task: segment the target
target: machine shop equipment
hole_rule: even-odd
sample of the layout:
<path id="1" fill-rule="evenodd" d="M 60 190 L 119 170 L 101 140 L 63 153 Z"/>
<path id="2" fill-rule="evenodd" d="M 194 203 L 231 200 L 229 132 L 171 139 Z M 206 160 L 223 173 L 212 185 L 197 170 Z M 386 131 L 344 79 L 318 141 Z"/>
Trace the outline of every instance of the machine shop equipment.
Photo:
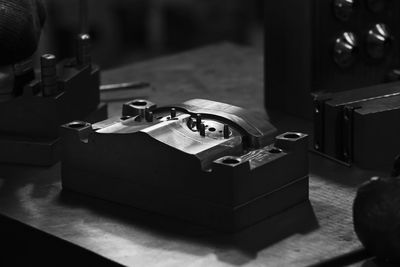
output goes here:
<path id="1" fill-rule="evenodd" d="M 391 168 L 393 158 L 397 156 L 400 145 L 400 125 L 396 122 L 400 116 L 400 82 L 391 83 L 356 89 L 347 91 L 321 95 L 314 100 L 314 149 L 319 152 L 330 157 L 349 164 L 353 163 L 365 169 L 386 170 Z"/>
<path id="2" fill-rule="evenodd" d="M 62 126 L 62 185 L 64 190 L 70 190 L 166 215 L 176 217 L 223 231 L 234 232 L 263 220 L 308 200 L 308 175 L 307 134 L 289 132 L 278 135 L 275 128 L 260 115 L 232 105 L 201 99 L 195 99 L 176 105 L 158 107 L 148 100 L 134 100 L 123 105 L 122 115 L 92 124 L 81 121 L 74 121 Z"/>
<path id="3" fill-rule="evenodd" d="M 368 181 L 362 184 L 358 189 L 353 205 L 353 215 L 354 229 L 358 237 L 368 253 L 375 256 L 383 262 L 389 262 L 398 265 L 400 262 L 399 250 L 400 250 L 400 219 L 399 215 L 400 203 L 400 156 L 397 156 L 395 160 L 391 174 L 385 177 L 373 177 Z"/>
<path id="4" fill-rule="evenodd" d="M 362 0 L 307 0 L 301 1 L 291 0 L 265 1 L 265 82 L 265 101 L 267 109 L 277 109 L 297 116 L 312 119 L 312 99 L 311 94 L 330 93 L 375 85 L 399 79 L 397 68 L 400 66 L 400 1 L 376 0 L 372 1 Z"/>
<path id="5" fill-rule="evenodd" d="M 34 79 L 24 86 L 21 94 L 0 103 L 0 161 L 38 165 L 51 165 L 59 160 L 59 125 L 74 119 L 85 118 L 90 121 L 94 121 L 105 118 L 107 113 L 106 106 L 100 104 L 99 77 L 99 68 L 83 58 L 87 56 L 78 51 L 77 58 L 69 59 L 57 64 L 54 56 L 49 54 L 41 56 L 41 79 Z M 88 42 L 88 36 L 81 35 L 79 42 Z M 79 44 L 85 46 L 88 44 Z"/>
<path id="6" fill-rule="evenodd" d="M 308 119 L 314 119 L 314 134 L 313 147 L 315 151 L 349 165 L 354 164 L 365 169 L 384 170 L 388 169 L 400 146 L 398 137 L 400 129 L 396 121 L 399 115 L 400 99 L 399 69 L 400 63 L 400 1 L 333 0 L 313 1 L 286 1 L 266 1 L 265 56 L 265 101 L 268 110 L 279 109 L 285 112 Z M 277 10 L 285 10 L 285 12 L 274 12 Z"/>
<path id="7" fill-rule="evenodd" d="M 13 86 L 6 86 L 2 83 L 0 105 L 0 162 L 36 165 L 50 165 L 56 163 L 59 159 L 59 126 L 74 119 L 85 119 L 89 121 L 98 121 L 107 117 L 107 106 L 100 103 L 100 87 L 99 67 L 91 63 L 90 54 L 90 36 L 82 30 L 76 41 L 76 55 L 72 58 L 66 59 L 58 63 L 56 57 L 51 54 L 42 55 L 40 59 L 40 72 L 36 76 L 33 69 L 32 60 L 28 58 L 14 65 L 14 79 Z M 83 25 L 86 19 L 81 19 Z M 86 17 L 85 13 L 82 17 Z"/>

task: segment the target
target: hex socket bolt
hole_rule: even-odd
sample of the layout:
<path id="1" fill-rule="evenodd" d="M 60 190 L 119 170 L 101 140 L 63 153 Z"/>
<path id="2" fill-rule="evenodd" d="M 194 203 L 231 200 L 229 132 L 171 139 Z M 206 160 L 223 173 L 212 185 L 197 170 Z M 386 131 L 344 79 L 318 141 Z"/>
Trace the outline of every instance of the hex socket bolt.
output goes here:
<path id="1" fill-rule="evenodd" d="M 90 38 L 89 34 L 79 34 L 77 39 L 76 50 L 76 58 L 78 65 L 83 66 L 81 65 L 86 65 L 91 63 L 90 48 Z"/>
<path id="2" fill-rule="evenodd" d="M 56 67 L 56 58 L 54 55 L 50 54 L 45 54 L 41 56 L 41 74 L 42 90 L 42 94 L 45 96 L 50 96 L 56 94 L 58 90 L 57 72 Z"/>

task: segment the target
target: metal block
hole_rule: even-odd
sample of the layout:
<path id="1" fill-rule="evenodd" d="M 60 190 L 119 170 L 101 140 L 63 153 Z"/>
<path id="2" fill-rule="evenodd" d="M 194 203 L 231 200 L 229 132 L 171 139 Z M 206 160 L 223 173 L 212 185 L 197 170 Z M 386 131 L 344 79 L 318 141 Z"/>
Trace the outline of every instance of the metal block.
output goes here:
<path id="1" fill-rule="evenodd" d="M 235 231 L 255 223 L 308 199 L 308 176 L 307 135 L 300 133 L 286 133 L 276 136 L 276 129 L 261 116 L 238 107 L 207 100 L 195 99 L 176 105 L 160 107 L 146 100 L 135 100 L 124 104 L 123 115 L 93 124 L 77 121 L 62 126 L 63 149 L 62 154 L 62 188 L 176 217 L 222 230 Z M 147 119 L 152 111 L 152 120 Z"/>
<path id="2" fill-rule="evenodd" d="M 59 75 L 56 79 L 56 87 L 53 82 L 49 83 L 46 75 L 42 74 L 42 80 L 33 80 L 25 85 L 22 93 L 0 103 L 0 145 L 0 162 L 8 162 L 38 165 L 50 165 L 58 161 L 59 157 L 57 145 L 59 137 L 59 126 L 69 121 L 77 119 L 87 119 L 93 122 L 105 119 L 107 115 L 107 107 L 100 103 L 99 79 L 99 70 L 98 66 L 87 65 L 81 66 L 76 64 L 72 58 L 58 64 Z M 49 64 L 44 60 L 44 64 Z M 56 74 L 48 72 L 52 75 Z"/>
<path id="3" fill-rule="evenodd" d="M 315 109 L 319 108 L 321 112 L 314 115 L 314 149 L 328 156 L 348 164 L 355 164 L 363 168 L 381 170 L 390 170 L 394 159 L 399 152 L 400 142 L 398 137 L 400 133 L 400 126 L 396 122 L 400 115 L 400 82 L 393 83 L 358 89 L 337 93 L 324 95 L 321 99 L 315 99 Z"/>
<path id="4" fill-rule="evenodd" d="M 276 109 L 307 118 L 312 120 L 312 110 L 313 106 L 310 94 L 317 94 L 329 92 L 335 92 L 370 86 L 383 83 L 389 80 L 399 80 L 398 69 L 400 65 L 400 1 L 373 1 L 335 0 L 281 0 L 279 1 L 265 1 L 265 101 L 267 109 Z"/>

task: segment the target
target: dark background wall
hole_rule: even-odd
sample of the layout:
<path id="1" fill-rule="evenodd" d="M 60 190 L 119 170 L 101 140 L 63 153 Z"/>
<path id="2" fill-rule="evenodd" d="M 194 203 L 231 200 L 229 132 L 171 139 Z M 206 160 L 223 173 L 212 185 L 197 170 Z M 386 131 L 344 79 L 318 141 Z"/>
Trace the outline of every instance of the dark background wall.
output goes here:
<path id="1" fill-rule="evenodd" d="M 109 68 L 135 61 L 139 61 L 158 56 L 177 52 L 199 46 L 222 41 L 228 41 L 262 47 L 262 0 L 89 0 L 90 12 L 90 30 L 93 40 L 93 56 L 96 62 L 104 68 Z M 60 58 L 70 56 L 73 50 L 73 38 L 78 29 L 78 0 L 47 0 L 48 19 L 41 44 L 40 53 L 49 52 L 56 54 Z"/>

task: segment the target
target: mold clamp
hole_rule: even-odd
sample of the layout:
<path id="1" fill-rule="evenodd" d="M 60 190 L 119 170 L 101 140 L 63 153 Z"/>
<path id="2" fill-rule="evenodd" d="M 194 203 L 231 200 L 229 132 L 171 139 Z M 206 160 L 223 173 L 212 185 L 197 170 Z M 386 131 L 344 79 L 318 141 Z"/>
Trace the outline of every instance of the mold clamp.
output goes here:
<path id="1" fill-rule="evenodd" d="M 201 99 L 195 99 L 180 104 L 162 107 L 146 100 L 134 100 L 123 105 L 122 115 L 92 124 L 80 121 L 75 121 L 62 126 L 63 151 L 62 156 L 62 184 L 64 190 L 70 190 L 103 199 L 120 203 L 193 222 L 226 232 L 236 232 L 308 200 L 308 176 L 307 135 L 295 132 L 290 132 L 278 135 L 276 129 L 263 116 L 232 105 Z"/>

